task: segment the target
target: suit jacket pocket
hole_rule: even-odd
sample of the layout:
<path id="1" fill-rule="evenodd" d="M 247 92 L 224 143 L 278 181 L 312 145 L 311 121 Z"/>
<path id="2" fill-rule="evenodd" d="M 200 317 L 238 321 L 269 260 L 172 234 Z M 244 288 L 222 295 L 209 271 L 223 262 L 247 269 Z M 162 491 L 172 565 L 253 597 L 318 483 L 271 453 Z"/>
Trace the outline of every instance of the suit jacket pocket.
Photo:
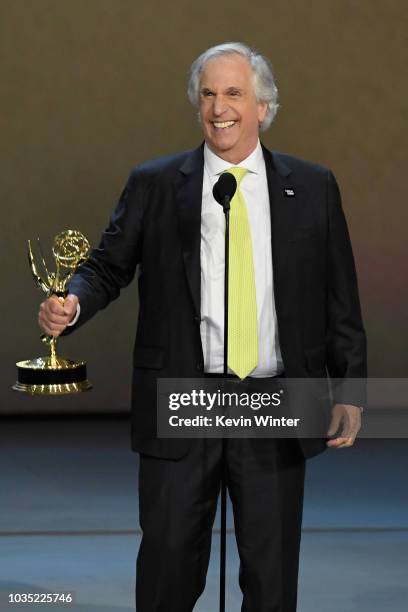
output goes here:
<path id="1" fill-rule="evenodd" d="M 325 375 L 326 359 L 326 347 L 324 343 L 315 347 L 309 348 L 305 348 L 304 351 L 309 372 L 313 373 L 317 373 Z"/>
<path id="2" fill-rule="evenodd" d="M 144 346 L 136 345 L 134 349 L 133 360 L 134 367 L 143 368 L 160 369 L 164 366 L 165 352 L 164 347 L 150 346 Z"/>

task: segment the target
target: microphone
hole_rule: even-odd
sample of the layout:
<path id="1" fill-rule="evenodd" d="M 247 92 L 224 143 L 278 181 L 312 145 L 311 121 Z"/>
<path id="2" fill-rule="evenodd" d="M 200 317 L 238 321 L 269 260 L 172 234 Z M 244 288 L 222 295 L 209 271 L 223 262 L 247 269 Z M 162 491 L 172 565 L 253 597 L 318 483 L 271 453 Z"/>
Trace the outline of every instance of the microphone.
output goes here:
<path id="1" fill-rule="evenodd" d="M 224 360 L 223 375 L 227 378 L 228 368 L 228 304 L 229 282 L 229 228 L 230 202 L 234 195 L 237 189 L 237 182 L 233 174 L 226 172 L 221 174 L 219 179 L 215 184 L 213 188 L 213 194 L 214 198 L 223 208 L 225 216 L 225 232 L 224 297 Z M 226 553 L 226 461 L 226 451 L 224 438 L 222 438 L 222 448 L 221 463 L 222 467 L 221 488 L 221 529 L 220 552 L 220 590 L 219 588 L 220 603 L 219 608 L 220 612 L 225 612 L 225 575 Z"/>
<path id="2" fill-rule="evenodd" d="M 234 195 L 236 191 L 237 187 L 237 183 L 235 177 L 230 172 L 222 173 L 219 179 L 215 184 L 213 188 L 213 195 L 216 201 L 223 207 L 224 213 L 230 210 L 230 202 Z"/>

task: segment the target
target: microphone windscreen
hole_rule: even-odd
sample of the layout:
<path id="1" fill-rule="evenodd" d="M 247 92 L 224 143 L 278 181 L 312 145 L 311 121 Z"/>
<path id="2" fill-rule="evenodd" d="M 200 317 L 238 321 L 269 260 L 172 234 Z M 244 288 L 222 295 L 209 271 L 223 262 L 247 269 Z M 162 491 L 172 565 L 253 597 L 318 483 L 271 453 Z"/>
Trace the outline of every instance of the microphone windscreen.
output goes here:
<path id="1" fill-rule="evenodd" d="M 226 196 L 228 196 L 231 201 L 236 191 L 237 187 L 237 183 L 235 178 L 230 172 L 222 173 L 219 179 L 215 184 L 213 188 L 213 195 L 215 199 L 219 204 L 223 205 Z"/>

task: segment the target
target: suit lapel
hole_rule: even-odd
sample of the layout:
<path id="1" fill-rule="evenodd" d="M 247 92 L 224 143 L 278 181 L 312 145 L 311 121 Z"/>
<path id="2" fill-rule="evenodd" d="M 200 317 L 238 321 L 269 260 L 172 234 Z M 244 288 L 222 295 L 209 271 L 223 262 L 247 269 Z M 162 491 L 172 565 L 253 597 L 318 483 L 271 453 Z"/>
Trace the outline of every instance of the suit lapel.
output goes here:
<path id="1" fill-rule="evenodd" d="M 200 317 L 200 292 L 201 278 L 200 257 L 202 193 L 204 160 L 203 153 L 203 144 L 190 154 L 179 169 L 176 185 L 176 198 L 183 257 L 187 280 L 192 298 L 196 315 Z"/>
<path id="2" fill-rule="evenodd" d="M 288 239 L 292 234 L 294 226 L 296 223 L 296 207 L 299 202 L 300 191 L 299 187 L 294 185 L 291 170 L 276 153 L 272 153 L 264 147 L 263 148 L 267 178 L 270 204 L 273 270 L 275 282 L 279 280 L 284 273 L 288 246 Z M 293 190 L 294 196 L 289 196 L 287 190 Z"/>

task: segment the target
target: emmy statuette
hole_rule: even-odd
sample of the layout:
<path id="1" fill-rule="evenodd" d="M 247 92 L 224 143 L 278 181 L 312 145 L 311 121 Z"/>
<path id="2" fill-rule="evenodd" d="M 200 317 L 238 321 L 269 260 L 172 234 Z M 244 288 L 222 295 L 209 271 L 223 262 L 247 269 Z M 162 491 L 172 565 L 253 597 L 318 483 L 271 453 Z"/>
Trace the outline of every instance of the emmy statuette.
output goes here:
<path id="1" fill-rule="evenodd" d="M 57 355 L 56 348 L 57 339 L 51 336 L 43 335 L 40 339 L 49 346 L 50 352 L 49 356 L 42 357 L 17 362 L 18 380 L 13 386 L 14 390 L 30 394 L 49 395 L 57 395 L 77 393 L 90 389 L 92 385 L 87 379 L 86 366 L 85 361 L 74 361 L 66 359 Z M 56 236 L 53 243 L 52 252 L 56 265 L 55 272 L 49 272 L 39 243 L 40 259 L 45 275 L 41 275 L 35 262 L 31 241 L 28 241 L 28 256 L 30 268 L 34 279 L 37 285 L 47 296 L 56 295 L 59 299 L 63 300 L 67 294 L 67 283 L 79 265 L 87 259 L 90 248 L 89 242 L 81 232 L 74 230 L 66 230 Z"/>

